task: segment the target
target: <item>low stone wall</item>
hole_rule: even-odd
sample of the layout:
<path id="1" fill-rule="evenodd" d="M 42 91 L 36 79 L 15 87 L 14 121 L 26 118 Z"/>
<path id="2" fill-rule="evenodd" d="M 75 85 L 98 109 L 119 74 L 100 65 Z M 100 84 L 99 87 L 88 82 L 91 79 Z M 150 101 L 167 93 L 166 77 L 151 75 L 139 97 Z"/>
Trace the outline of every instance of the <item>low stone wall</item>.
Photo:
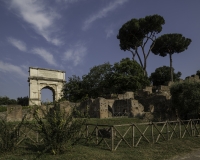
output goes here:
<path id="1" fill-rule="evenodd" d="M 3 119 L 4 119 L 8 122 L 19 121 L 21 121 L 24 116 L 26 115 L 26 120 L 31 121 L 32 121 L 34 117 L 33 116 L 34 111 L 36 108 L 35 109 L 33 105 L 32 108 L 28 109 L 26 109 L 22 110 L 22 106 L 18 105 L 9 105 L 5 107 L 7 107 L 7 111 L 0 114 L 0 118 Z M 77 104 L 76 103 L 72 103 L 68 101 L 62 101 L 64 102 L 60 102 L 59 105 L 61 110 L 68 114 L 71 114 L 73 109 Z M 38 109 L 38 113 L 40 117 L 44 117 L 44 113 L 45 115 L 47 111 L 51 111 L 49 110 L 55 106 L 53 105 L 43 105 L 41 106 L 36 106 Z"/>
<path id="2" fill-rule="evenodd" d="M 21 121 L 22 119 L 22 115 L 23 117 L 22 112 L 22 106 L 18 105 L 9 105 L 7 106 L 6 121 L 10 122 L 8 121 Z"/>

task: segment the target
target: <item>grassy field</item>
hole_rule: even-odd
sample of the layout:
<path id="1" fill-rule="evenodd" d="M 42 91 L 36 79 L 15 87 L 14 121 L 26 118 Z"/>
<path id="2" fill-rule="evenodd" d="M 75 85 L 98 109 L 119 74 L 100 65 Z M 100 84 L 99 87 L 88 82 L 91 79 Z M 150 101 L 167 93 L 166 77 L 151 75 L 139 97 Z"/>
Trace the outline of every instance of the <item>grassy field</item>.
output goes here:
<path id="1" fill-rule="evenodd" d="M 169 141 L 162 141 L 154 144 L 150 143 L 143 143 L 135 148 L 129 148 L 127 145 L 121 146 L 115 151 L 111 152 L 110 150 L 106 149 L 105 144 L 97 147 L 95 144 L 79 144 L 72 147 L 69 151 L 64 154 L 60 155 L 54 155 L 46 154 L 42 155 L 39 159 L 46 160 L 52 160 L 56 159 L 59 160 L 63 159 L 80 160 L 107 160 L 107 159 L 112 160 L 127 160 L 131 159 L 136 160 L 142 159 L 143 160 L 151 160 L 158 159 L 160 160 L 165 159 L 169 159 L 176 155 L 181 155 L 192 151 L 192 150 L 200 148 L 200 137 L 190 137 L 186 136 L 186 137 L 182 139 L 178 138 L 175 138 Z M 0 155 L 0 160 L 24 160 L 33 159 L 37 156 L 38 152 L 32 149 L 23 148 L 19 148 L 11 153 L 7 153 Z M 112 119 L 89 119 L 88 123 L 97 124 L 107 124 L 111 125 L 118 124 L 123 124 L 138 123 L 143 121 L 138 119 L 124 118 L 114 118 Z"/>

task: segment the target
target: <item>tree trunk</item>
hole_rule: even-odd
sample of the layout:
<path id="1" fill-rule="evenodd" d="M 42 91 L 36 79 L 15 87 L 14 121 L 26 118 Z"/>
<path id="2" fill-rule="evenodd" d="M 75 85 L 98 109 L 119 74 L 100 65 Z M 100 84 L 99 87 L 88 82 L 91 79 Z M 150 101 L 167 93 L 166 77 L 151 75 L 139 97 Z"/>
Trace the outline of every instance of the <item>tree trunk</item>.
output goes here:
<path id="1" fill-rule="evenodd" d="M 169 54 L 170 60 L 170 70 L 171 80 L 173 83 L 173 75 L 172 62 L 172 54 Z"/>
<path id="2" fill-rule="evenodd" d="M 145 56 L 144 58 L 144 64 L 143 68 L 144 72 L 144 76 L 147 76 L 146 68 L 147 64 L 147 60 Z"/>

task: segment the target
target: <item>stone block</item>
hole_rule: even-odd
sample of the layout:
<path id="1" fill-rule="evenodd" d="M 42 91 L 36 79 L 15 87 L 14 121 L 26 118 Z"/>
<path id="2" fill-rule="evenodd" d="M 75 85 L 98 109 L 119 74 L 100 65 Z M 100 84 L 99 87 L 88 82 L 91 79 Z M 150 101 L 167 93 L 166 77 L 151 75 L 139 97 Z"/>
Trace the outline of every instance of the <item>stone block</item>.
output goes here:
<path id="1" fill-rule="evenodd" d="M 99 111 L 99 117 L 100 119 L 104 118 L 108 118 L 108 101 L 106 99 L 102 98 L 98 98 L 99 104 L 99 109 L 100 113 Z"/>
<path id="2" fill-rule="evenodd" d="M 169 86 L 165 86 L 161 85 L 158 87 L 158 90 L 163 91 L 169 91 L 170 90 Z"/>
<path id="3" fill-rule="evenodd" d="M 146 86 L 144 90 L 144 91 L 148 91 L 151 95 L 152 91 L 152 86 Z"/>
<path id="4" fill-rule="evenodd" d="M 130 113 L 130 117 L 141 117 L 144 113 L 144 106 L 141 104 L 137 102 L 139 101 L 135 100 L 131 100 Z"/>
<path id="5" fill-rule="evenodd" d="M 118 94 L 118 99 L 134 99 L 134 92 L 126 92 L 123 94 Z"/>

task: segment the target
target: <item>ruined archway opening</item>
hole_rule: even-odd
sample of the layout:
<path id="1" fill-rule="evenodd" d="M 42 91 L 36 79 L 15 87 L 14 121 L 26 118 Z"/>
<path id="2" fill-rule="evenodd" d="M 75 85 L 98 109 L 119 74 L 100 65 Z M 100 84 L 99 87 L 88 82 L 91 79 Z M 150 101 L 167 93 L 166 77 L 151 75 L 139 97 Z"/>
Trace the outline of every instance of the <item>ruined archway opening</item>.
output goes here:
<path id="1" fill-rule="evenodd" d="M 55 101 L 55 93 L 54 89 L 48 86 L 47 86 L 41 89 L 41 104 L 47 104 Z"/>

